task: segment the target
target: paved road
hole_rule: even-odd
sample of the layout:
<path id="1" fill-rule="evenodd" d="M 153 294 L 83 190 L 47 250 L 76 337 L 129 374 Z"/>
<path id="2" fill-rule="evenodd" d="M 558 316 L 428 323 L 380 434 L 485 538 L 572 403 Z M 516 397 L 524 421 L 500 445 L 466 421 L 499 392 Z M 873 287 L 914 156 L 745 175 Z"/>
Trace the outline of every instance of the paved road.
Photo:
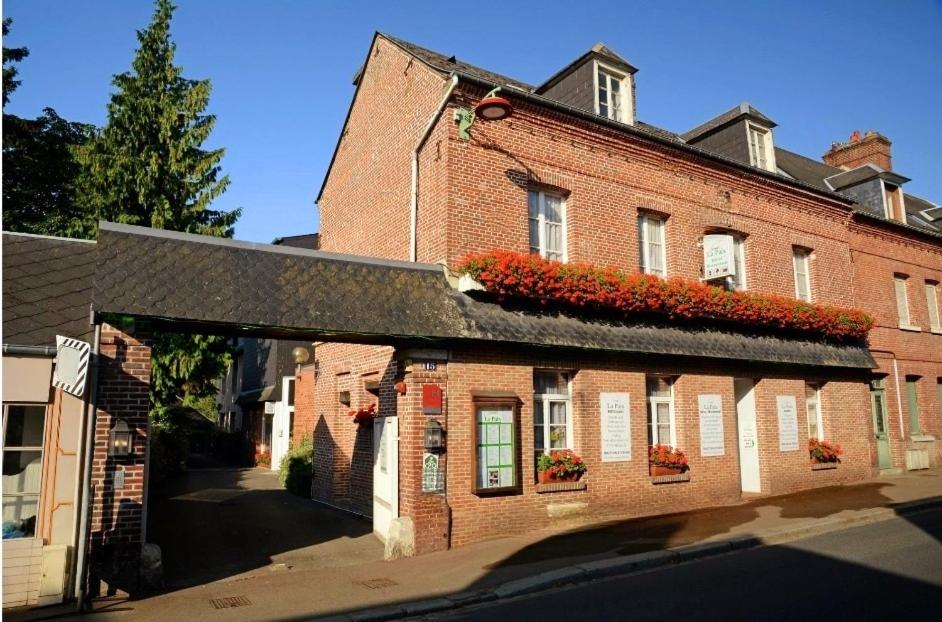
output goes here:
<path id="1" fill-rule="evenodd" d="M 942 618 L 942 509 L 934 509 L 863 527 L 836 532 L 780 546 L 755 549 L 625 577 L 614 578 L 431 616 L 430 620 L 609 620 L 825 620 L 903 619 L 917 621 Z"/>
<path id="2" fill-rule="evenodd" d="M 275 472 L 260 469 L 217 468 L 191 470 L 162 489 L 152 491 L 147 540 L 162 547 L 165 583 L 168 589 L 177 589 L 222 579 L 278 563 L 291 565 L 319 563 L 334 566 L 382 560 L 383 546 L 371 533 L 371 522 L 354 518 L 309 500 L 294 496 L 283 489 Z"/>

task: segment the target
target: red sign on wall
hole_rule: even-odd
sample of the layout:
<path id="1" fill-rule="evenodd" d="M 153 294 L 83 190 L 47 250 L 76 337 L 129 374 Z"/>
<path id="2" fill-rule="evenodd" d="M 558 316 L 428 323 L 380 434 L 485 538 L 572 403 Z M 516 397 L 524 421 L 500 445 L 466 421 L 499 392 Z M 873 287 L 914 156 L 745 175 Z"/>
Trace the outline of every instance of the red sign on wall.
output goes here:
<path id="1" fill-rule="evenodd" d="M 442 413 L 442 405 L 443 401 L 442 394 L 442 389 L 437 384 L 424 384 L 422 387 L 422 400 L 423 414 L 430 415 L 438 415 Z"/>

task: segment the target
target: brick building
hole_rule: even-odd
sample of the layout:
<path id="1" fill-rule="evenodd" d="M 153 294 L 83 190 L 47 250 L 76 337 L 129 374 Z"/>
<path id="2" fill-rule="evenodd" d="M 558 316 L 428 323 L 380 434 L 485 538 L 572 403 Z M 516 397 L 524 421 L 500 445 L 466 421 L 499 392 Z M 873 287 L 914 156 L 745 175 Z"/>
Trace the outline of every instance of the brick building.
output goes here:
<path id="1" fill-rule="evenodd" d="M 470 253 L 502 250 L 691 280 L 704 278 L 704 246 L 716 237 L 730 249 L 732 274 L 717 286 L 865 310 L 877 321 L 866 347 L 786 336 L 659 325 L 607 325 L 576 314 L 535 314 L 460 295 L 457 309 L 467 323 L 461 339 L 439 340 L 426 349 L 322 343 L 298 383 L 296 425 L 315 437 L 315 498 L 373 517 L 378 536 L 414 533 L 415 550 L 425 552 L 549 524 L 566 516 L 625 517 L 737 502 L 745 494 L 770 495 L 864 479 L 883 469 L 901 469 L 942 462 L 942 346 L 938 284 L 942 278 L 942 209 L 901 190 L 907 179 L 891 169 L 890 140 L 871 132 L 832 146 L 822 163 L 775 146 L 772 119 L 745 103 L 681 135 L 639 121 L 633 65 L 600 43 L 536 88 L 379 33 L 354 81 L 356 90 L 319 198 L 322 250 L 454 267 Z M 589 472 L 577 483 L 539 485 L 535 459 L 550 448 L 571 448 L 585 460 Z M 662 481 L 649 475 L 647 446 L 658 441 L 687 449 L 691 466 L 685 476 Z M 813 471 L 805 445 L 810 436 L 838 442 L 845 452 L 839 468 Z M 497 86 L 514 110 L 500 121 L 472 120 L 474 106 Z M 431 421 L 444 427 L 445 452 L 425 452 L 423 434 Z M 611 405 L 629 416 L 624 436 L 604 423 L 600 411 Z M 506 443 L 481 441 L 489 418 L 510 426 Z M 374 430 L 351 423 L 350 410 L 378 406 Z M 384 306 L 364 291 L 364 305 Z"/>

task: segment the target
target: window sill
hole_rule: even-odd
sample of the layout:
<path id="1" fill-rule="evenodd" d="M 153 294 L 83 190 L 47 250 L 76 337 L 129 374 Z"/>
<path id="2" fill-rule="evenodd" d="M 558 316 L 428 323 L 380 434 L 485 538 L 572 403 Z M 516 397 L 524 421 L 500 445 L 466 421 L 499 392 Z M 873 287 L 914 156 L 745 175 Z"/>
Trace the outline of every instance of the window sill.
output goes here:
<path id="1" fill-rule="evenodd" d="M 690 471 L 674 475 L 651 476 L 651 483 L 655 485 L 664 484 L 688 482 L 690 481 Z"/>
<path id="2" fill-rule="evenodd" d="M 581 480 L 580 481 L 570 482 L 561 482 L 545 484 L 536 484 L 536 492 L 539 494 L 559 492 L 585 490 L 587 487 L 587 483 Z"/>
<path id="3" fill-rule="evenodd" d="M 929 332 L 936 335 L 942 335 L 942 328 L 931 328 Z"/>
<path id="4" fill-rule="evenodd" d="M 908 325 L 899 324 L 899 329 L 907 331 L 918 332 L 922 332 L 922 328 L 918 326 Z"/>
<path id="5" fill-rule="evenodd" d="M 817 471 L 830 470 L 837 469 L 839 463 L 832 462 L 830 463 L 812 463 L 811 468 L 812 471 Z"/>
<path id="6" fill-rule="evenodd" d="M 924 434 L 915 434 L 910 437 L 913 442 L 928 442 L 935 441 L 936 437 L 932 435 Z"/>

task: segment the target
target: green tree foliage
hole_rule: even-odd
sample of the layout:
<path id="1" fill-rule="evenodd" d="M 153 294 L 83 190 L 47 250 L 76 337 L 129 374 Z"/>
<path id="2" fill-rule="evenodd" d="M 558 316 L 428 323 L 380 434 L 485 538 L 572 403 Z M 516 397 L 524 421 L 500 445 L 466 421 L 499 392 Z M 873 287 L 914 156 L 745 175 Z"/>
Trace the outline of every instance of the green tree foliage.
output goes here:
<path id="1" fill-rule="evenodd" d="M 27 119 L 7 114 L 3 114 L 3 217 L 5 230 L 59 236 L 81 235 L 82 231 L 75 226 L 83 220 L 83 213 L 74 200 L 74 187 L 80 168 L 73 154 L 73 148 L 86 142 L 95 130 L 91 125 L 67 121 L 50 108 L 46 108 L 41 116 L 35 119 Z"/>
<path id="2" fill-rule="evenodd" d="M 185 80 L 180 67 L 174 64 L 175 47 L 169 35 L 174 7 L 169 0 L 156 0 L 153 19 L 147 28 L 137 33 L 139 45 L 132 63 L 132 70 L 115 76 L 113 83 L 115 90 L 108 105 L 107 123 L 89 142 L 75 150 L 82 167 L 77 192 L 85 217 L 80 226 L 82 233 L 94 235 L 99 220 L 103 220 L 209 235 L 230 237 L 240 210 L 225 212 L 210 209 L 209 204 L 229 186 L 228 176 L 219 175 L 224 149 L 206 150 L 202 147 L 214 128 L 215 117 L 205 113 L 211 90 L 210 80 Z M 151 398 L 154 418 L 159 419 L 166 406 L 216 393 L 214 381 L 221 376 L 229 362 L 228 345 L 222 337 L 163 334 L 157 338 L 153 351 Z"/>
<path id="3" fill-rule="evenodd" d="M 75 222 L 81 221 L 81 215 L 73 200 L 73 190 L 79 167 L 73 156 L 72 148 L 87 141 L 94 128 L 90 125 L 66 121 L 50 108 L 46 108 L 41 116 L 34 120 L 3 113 L 3 225 L 5 230 L 51 235 L 69 235 Z M 15 65 L 29 55 L 28 48 L 3 48 L 3 105 L 7 104 L 11 95 L 20 83 Z M 2 30 L 4 38 L 9 35 L 11 18 L 3 20 Z"/>
<path id="4" fill-rule="evenodd" d="M 27 47 L 13 48 L 2 47 L 3 75 L 3 106 L 5 107 L 9 100 L 10 95 L 16 90 L 20 83 L 16 78 L 18 71 L 13 64 L 21 61 L 29 55 L 29 51 Z M 8 36 L 12 22 L 12 18 L 5 18 L 2 23 L 2 35 L 4 39 Z"/>

